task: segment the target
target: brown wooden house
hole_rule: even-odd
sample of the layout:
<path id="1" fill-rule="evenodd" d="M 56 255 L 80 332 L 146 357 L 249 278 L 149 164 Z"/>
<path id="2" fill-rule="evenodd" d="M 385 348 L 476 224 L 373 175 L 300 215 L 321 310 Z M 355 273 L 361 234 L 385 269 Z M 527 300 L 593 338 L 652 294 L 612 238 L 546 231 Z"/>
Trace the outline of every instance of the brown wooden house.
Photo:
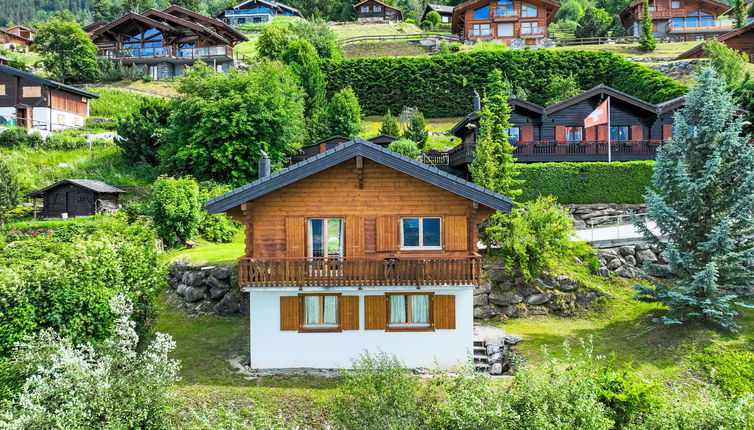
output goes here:
<path id="1" fill-rule="evenodd" d="M 91 216 L 106 211 L 114 211 L 119 209 L 119 197 L 124 191 L 100 181 L 87 179 L 65 179 L 38 191 L 28 194 L 29 198 L 37 199 L 42 197 L 43 201 L 42 218 L 71 218 Z"/>
<path id="2" fill-rule="evenodd" d="M 470 0 L 457 6 L 453 9 L 452 32 L 463 39 L 472 40 L 494 40 L 503 42 L 507 44 L 516 39 L 523 39 L 527 45 L 535 45 L 537 40 L 548 36 L 547 27 L 552 21 L 560 7 L 560 3 L 550 0 Z"/>
<path id="3" fill-rule="evenodd" d="M 401 9 L 387 4 L 377 0 L 365 0 L 354 5 L 357 16 L 357 22 L 364 22 L 381 21 L 390 22 L 398 22 L 403 20 L 402 11 Z"/>
<path id="4" fill-rule="evenodd" d="M 704 40 L 728 32 L 732 27 L 732 19 L 720 17 L 731 8 L 727 4 L 712 0 L 650 0 L 650 13 L 653 24 L 655 37 L 671 37 L 678 40 Z M 635 0 L 625 7 L 619 16 L 628 35 L 637 36 L 641 34 L 640 27 L 643 14 L 643 0 Z"/>
<path id="5" fill-rule="evenodd" d="M 730 48 L 743 52 L 747 54 L 750 62 L 754 62 L 754 21 L 745 26 L 727 33 L 717 38 L 718 41 L 723 43 Z M 704 58 L 703 43 L 700 44 L 689 50 L 679 55 L 677 59 Z"/>
<path id="6" fill-rule="evenodd" d="M 261 179 L 207 202 L 208 213 L 226 213 L 246 225 L 246 251 L 237 268 L 240 287 L 251 295 L 251 367 L 349 367 L 350 361 L 366 348 L 397 354 L 408 366 L 449 367 L 465 359 L 472 346 L 473 290 L 481 275 L 481 258 L 477 252 L 477 225 L 496 211 L 510 211 L 512 203 L 508 198 L 358 138 L 268 176 L 270 160 L 260 160 Z"/>
<path id="7" fill-rule="evenodd" d="M 421 18 L 419 22 L 424 22 L 428 13 L 433 12 L 438 12 L 441 18 L 441 24 L 445 25 L 449 25 L 452 21 L 453 10 L 453 6 L 442 5 L 432 4 L 427 4 L 424 10 Z"/>
<path id="8" fill-rule="evenodd" d="M 0 47 L 15 51 L 16 50 L 20 50 L 24 51 L 29 49 L 31 45 L 33 36 L 36 31 L 35 30 L 20 26 L 4 29 L 0 29 Z"/>

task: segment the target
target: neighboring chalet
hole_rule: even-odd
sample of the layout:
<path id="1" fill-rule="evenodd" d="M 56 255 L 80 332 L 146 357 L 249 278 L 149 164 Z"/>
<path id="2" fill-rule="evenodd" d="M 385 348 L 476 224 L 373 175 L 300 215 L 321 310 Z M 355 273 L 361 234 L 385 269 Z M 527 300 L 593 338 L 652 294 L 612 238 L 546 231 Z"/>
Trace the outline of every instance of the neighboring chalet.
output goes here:
<path id="1" fill-rule="evenodd" d="M 106 25 L 98 24 L 90 29 L 90 36 L 99 50 L 99 55 L 122 63 L 127 66 L 136 66 L 144 69 L 146 75 L 154 79 L 167 79 L 182 75 L 185 69 L 192 66 L 199 58 L 217 71 L 226 72 L 237 64 L 238 58 L 233 48 L 236 44 L 248 40 L 245 36 L 222 21 L 176 6 L 172 6 L 162 11 L 151 9 L 141 14 L 129 13 Z"/>
<path id="2" fill-rule="evenodd" d="M 725 33 L 731 30 L 733 19 L 719 17 L 730 10 L 730 5 L 712 0 L 650 0 L 650 13 L 653 23 L 655 37 L 672 37 L 679 40 L 706 40 Z M 628 36 L 637 36 L 641 34 L 640 27 L 643 14 L 643 0 L 634 0 L 619 15 Z"/>
<path id="3" fill-rule="evenodd" d="M 268 159 L 260 160 L 260 179 L 207 202 L 209 214 L 226 213 L 246 225 L 246 250 L 238 265 L 238 282 L 243 291 L 250 293 L 251 368 L 347 368 L 365 350 L 394 354 L 409 367 L 451 367 L 468 361 L 473 347 L 473 293 L 481 278 L 482 259 L 477 252 L 477 225 L 497 211 L 510 212 L 512 205 L 508 198 L 358 138 L 270 175 Z"/>
<path id="4" fill-rule="evenodd" d="M 67 128 L 76 128 L 84 126 L 86 119 L 89 115 L 89 101 L 100 96 L 89 92 L 40 77 L 34 74 L 26 72 L 4 65 L 0 65 L 0 124 L 15 124 L 21 127 L 43 130 L 63 130 Z"/>
<path id="5" fill-rule="evenodd" d="M 263 0 L 247 0 L 239 3 L 221 13 L 216 17 L 233 26 L 252 23 L 263 23 L 270 22 L 275 16 L 293 16 L 303 18 L 303 16 L 299 10 L 287 5 L 273 1 Z"/>
<path id="6" fill-rule="evenodd" d="M 420 23 L 426 19 L 427 14 L 433 11 L 438 12 L 441 18 L 441 24 L 450 24 L 452 21 L 453 11 L 454 7 L 452 6 L 441 5 L 431 4 L 427 4 L 420 20 Z"/>
<path id="7" fill-rule="evenodd" d="M 526 45 L 535 45 L 538 39 L 548 36 L 547 27 L 551 22 L 560 7 L 560 3 L 550 0 L 470 0 L 453 8 L 452 33 L 457 35 L 466 40 L 496 40 L 507 44 L 516 39 L 523 39 Z"/>
<path id="8" fill-rule="evenodd" d="M 391 22 L 399 22 L 403 20 L 402 11 L 401 9 L 393 6 L 391 6 L 378 0 L 365 0 L 353 6 L 357 15 L 357 22 L 364 22 L 380 21 Z"/>
<path id="9" fill-rule="evenodd" d="M 342 145 L 351 140 L 351 139 L 341 136 L 333 136 L 315 143 L 303 146 L 300 153 L 292 157 L 292 162 L 296 163 L 325 152 L 338 146 Z M 379 146 L 386 147 L 399 138 L 385 134 L 381 134 L 367 140 L 368 141 Z"/>
<path id="10" fill-rule="evenodd" d="M 22 26 L 15 26 L 4 29 L 0 29 L 0 47 L 1 47 L 11 50 L 27 50 L 31 47 L 32 40 L 37 31 L 34 29 Z"/>
<path id="11" fill-rule="evenodd" d="M 750 62 L 754 62 L 754 21 L 745 26 L 727 33 L 717 38 L 718 41 L 724 43 L 730 48 L 743 52 L 747 54 Z M 704 58 L 703 43 L 700 44 L 689 50 L 681 54 L 677 59 Z"/>
<path id="12" fill-rule="evenodd" d="M 27 197 L 35 199 L 43 198 L 42 218 L 72 218 L 89 216 L 108 211 L 116 211 L 120 208 L 119 197 L 124 191 L 100 181 L 87 179 L 65 179 L 38 191 L 28 194 Z"/>
<path id="13" fill-rule="evenodd" d="M 608 161 L 608 130 L 606 124 L 584 129 L 584 120 L 609 96 L 611 100 L 610 117 L 610 135 L 612 159 L 616 161 L 650 160 L 655 158 L 657 148 L 664 139 L 672 138 L 673 112 L 684 104 L 684 98 L 680 97 L 660 104 L 652 104 L 606 86 L 600 85 L 556 104 L 546 107 L 514 97 L 508 100 L 512 110 L 510 121 L 512 127 L 507 131 L 515 148 L 514 155 L 522 163 L 569 161 Z M 448 169 L 462 177 L 468 177 L 468 166 L 472 161 L 479 128 L 479 113 L 473 112 L 466 116 L 451 129 L 451 133 L 461 139 L 461 143 L 448 152 Z"/>

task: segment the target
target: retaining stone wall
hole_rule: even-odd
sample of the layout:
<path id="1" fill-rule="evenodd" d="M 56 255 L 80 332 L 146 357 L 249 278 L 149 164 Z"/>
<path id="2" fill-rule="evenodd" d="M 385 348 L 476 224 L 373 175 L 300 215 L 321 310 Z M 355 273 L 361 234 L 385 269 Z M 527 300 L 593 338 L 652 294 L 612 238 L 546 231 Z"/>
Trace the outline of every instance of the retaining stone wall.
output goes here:
<path id="1" fill-rule="evenodd" d="M 189 264 L 181 260 L 172 264 L 168 270 L 169 298 L 171 303 L 191 313 L 202 314 L 208 314 L 212 313 L 224 316 L 235 316 L 248 315 L 249 308 L 247 295 L 241 292 L 237 282 L 234 268 L 228 267 L 205 266 Z"/>

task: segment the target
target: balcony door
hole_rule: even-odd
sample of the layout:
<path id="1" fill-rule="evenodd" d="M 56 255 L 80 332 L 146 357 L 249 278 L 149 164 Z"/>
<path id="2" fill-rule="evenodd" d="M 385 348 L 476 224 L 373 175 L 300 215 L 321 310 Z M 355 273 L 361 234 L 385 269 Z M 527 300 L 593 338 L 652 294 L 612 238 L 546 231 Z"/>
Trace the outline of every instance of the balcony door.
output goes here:
<path id="1" fill-rule="evenodd" d="M 337 218 L 314 218 L 308 220 L 309 242 L 308 250 L 309 256 L 312 260 L 309 266 L 309 276 L 318 277 L 325 277 L 342 275 L 343 271 L 342 263 L 343 251 L 344 224 L 343 219 Z"/>

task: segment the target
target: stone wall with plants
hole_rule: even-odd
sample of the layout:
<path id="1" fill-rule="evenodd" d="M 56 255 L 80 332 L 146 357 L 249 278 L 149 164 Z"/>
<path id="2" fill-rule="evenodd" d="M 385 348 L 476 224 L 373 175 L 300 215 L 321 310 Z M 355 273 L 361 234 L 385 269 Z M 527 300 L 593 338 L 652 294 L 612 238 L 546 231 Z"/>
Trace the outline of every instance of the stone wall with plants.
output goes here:
<path id="1" fill-rule="evenodd" d="M 621 223 L 630 223 L 630 213 L 644 213 L 646 210 L 646 204 L 604 203 L 598 203 L 596 204 L 568 204 L 562 205 L 568 209 L 570 215 L 574 220 L 574 228 L 585 228 L 593 226 L 597 227 L 606 224 L 615 224 L 616 219 L 613 217 L 622 216 Z"/>
<path id="2" fill-rule="evenodd" d="M 216 314 L 224 316 L 235 316 L 248 315 L 248 299 L 238 286 L 234 267 L 188 264 L 183 261 L 177 261 L 170 266 L 168 272 L 168 293 L 169 301 L 178 307 L 191 313 L 200 314 Z"/>

